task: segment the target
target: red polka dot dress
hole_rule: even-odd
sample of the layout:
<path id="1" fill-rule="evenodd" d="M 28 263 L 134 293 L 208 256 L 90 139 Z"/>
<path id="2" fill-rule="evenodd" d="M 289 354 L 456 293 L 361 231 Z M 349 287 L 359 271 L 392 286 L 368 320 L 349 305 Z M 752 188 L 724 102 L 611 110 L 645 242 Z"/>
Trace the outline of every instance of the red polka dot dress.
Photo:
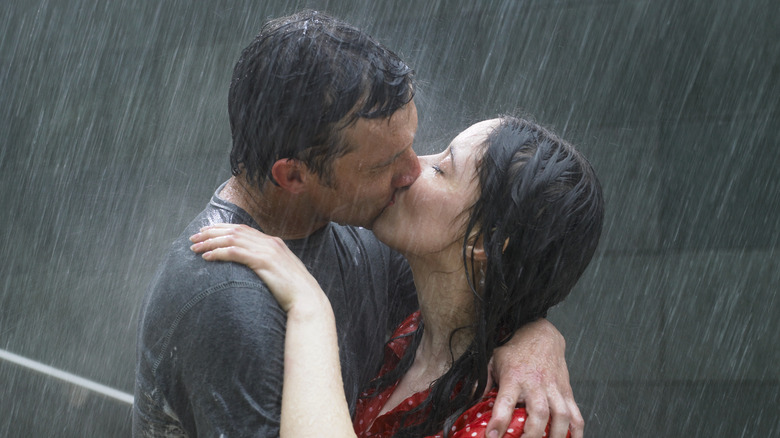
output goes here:
<path id="1" fill-rule="evenodd" d="M 403 416 L 421 404 L 428 397 L 429 390 L 413 394 L 393 409 L 380 416 L 378 414 L 394 391 L 398 382 L 378 393 L 367 392 L 363 393 L 357 404 L 355 417 L 353 423 L 358 438 L 369 437 L 390 437 L 399 430 Z M 497 394 L 497 389 L 493 388 L 488 394 L 462 414 L 455 422 L 451 431 L 451 438 L 462 438 L 485 437 L 487 425 L 491 417 L 493 407 Z M 411 341 L 411 336 L 401 337 L 415 331 L 418 327 L 420 315 L 417 311 L 399 325 L 385 349 L 385 360 L 378 377 L 390 372 L 396 367 Z M 512 420 L 504 437 L 521 437 L 527 415 L 524 407 L 517 407 L 514 411 Z M 419 424 L 425 420 L 425 412 L 419 412 L 406 419 Z M 549 432 L 549 423 L 545 432 L 545 437 Z M 433 437 L 443 437 L 443 433 L 439 433 Z"/>

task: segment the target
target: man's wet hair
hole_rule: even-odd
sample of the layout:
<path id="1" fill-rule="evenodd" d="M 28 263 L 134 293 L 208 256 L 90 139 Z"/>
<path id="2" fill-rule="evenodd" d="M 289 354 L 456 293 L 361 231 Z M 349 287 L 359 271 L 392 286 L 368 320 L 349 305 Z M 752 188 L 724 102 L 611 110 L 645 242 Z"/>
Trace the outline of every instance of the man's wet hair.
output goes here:
<path id="1" fill-rule="evenodd" d="M 233 143 L 230 159 L 232 175 L 244 174 L 249 181 L 261 188 L 268 177 L 272 182 L 271 171 L 273 163 L 281 159 L 298 159 L 327 183 L 332 181 L 331 164 L 334 159 L 348 153 L 355 145 L 347 144 L 342 134 L 344 129 L 360 118 L 374 119 L 388 117 L 411 101 L 414 95 L 413 71 L 396 55 L 360 29 L 321 12 L 306 10 L 292 15 L 272 20 L 266 23 L 251 44 L 245 48 L 235 66 L 230 87 L 228 103 Z"/>

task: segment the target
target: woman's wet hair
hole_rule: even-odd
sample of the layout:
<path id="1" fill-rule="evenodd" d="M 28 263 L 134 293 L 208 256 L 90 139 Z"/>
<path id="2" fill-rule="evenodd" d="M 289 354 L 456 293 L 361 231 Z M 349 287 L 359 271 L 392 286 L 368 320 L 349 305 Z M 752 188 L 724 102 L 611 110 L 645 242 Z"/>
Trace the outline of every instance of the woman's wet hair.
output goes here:
<path id="1" fill-rule="evenodd" d="M 479 168 L 480 196 L 472 209 L 466 231 L 470 239 L 482 239 L 487 258 L 484 268 L 484 286 L 477 294 L 477 304 L 480 309 L 478 320 L 485 327 L 481 330 L 492 335 L 494 343 L 503 343 L 507 336 L 525 324 L 545 316 L 549 308 L 563 300 L 570 292 L 590 262 L 600 239 L 604 210 L 602 190 L 594 171 L 587 159 L 571 145 L 537 124 L 525 119 L 505 117 L 488 138 Z M 464 246 L 464 263 L 471 265 L 473 261 Z M 472 280 L 472 286 L 477 292 L 478 285 Z"/>
<path id="2" fill-rule="evenodd" d="M 604 210 L 604 203 L 600 184 L 588 160 L 570 144 L 532 121 L 514 117 L 503 117 L 484 143 L 484 154 L 478 164 L 480 195 L 470 211 L 463 244 L 464 265 L 474 294 L 474 337 L 466 352 L 454 361 L 453 367 L 433 384 L 428 398 L 414 412 L 428 412 L 424 423 L 405 428 L 395 436 L 415 436 L 432 435 L 444 429 L 446 437 L 456 418 L 481 397 L 487 383 L 488 363 L 494 349 L 504 343 L 522 326 L 545 316 L 548 310 L 567 296 L 590 262 L 600 239 Z M 422 323 L 413 343 L 396 371 L 399 379 L 411 364 L 422 330 Z M 480 265 L 473 257 L 470 248 L 477 241 L 482 241 L 487 261 Z"/>
<path id="3" fill-rule="evenodd" d="M 228 102 L 233 144 L 230 160 L 232 173 L 238 175 L 244 172 L 248 180 L 262 187 L 275 161 L 287 158 L 300 160 L 327 182 L 331 179 L 330 169 L 332 160 L 347 153 L 352 146 L 344 141 L 341 130 L 360 118 L 387 118 L 412 100 L 414 93 L 413 72 L 399 57 L 361 30 L 321 12 L 306 10 L 295 14 L 269 21 L 249 46 L 245 48 L 235 66 L 230 87 Z"/>

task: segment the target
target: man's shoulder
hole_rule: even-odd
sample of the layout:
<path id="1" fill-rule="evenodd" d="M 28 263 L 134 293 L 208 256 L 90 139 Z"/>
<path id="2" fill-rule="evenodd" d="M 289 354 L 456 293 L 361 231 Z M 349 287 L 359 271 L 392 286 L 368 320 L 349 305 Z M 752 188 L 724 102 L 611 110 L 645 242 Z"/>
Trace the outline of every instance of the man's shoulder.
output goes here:
<path id="1" fill-rule="evenodd" d="M 209 301 L 219 300 L 222 295 L 238 290 L 256 292 L 264 299 L 270 295 L 261 280 L 248 268 L 240 264 L 221 262 L 208 262 L 190 249 L 191 244 L 189 237 L 204 226 L 217 223 L 233 223 L 246 224 L 248 220 L 235 212 L 210 205 L 198 215 L 170 245 L 147 289 L 143 307 L 142 326 L 162 324 L 155 315 L 165 320 L 170 320 L 180 313 L 192 308 L 204 300 Z"/>
<path id="2" fill-rule="evenodd" d="M 137 428 L 144 428 L 144 417 L 164 414 L 163 424 L 166 428 L 174 424 L 190 433 L 203 427 L 237 431 L 237 435 L 247 435 L 242 427 L 263 431 L 270 427 L 269 435 L 278 434 L 278 407 L 280 403 L 285 320 L 286 316 L 264 284 L 250 269 L 240 264 L 220 262 L 208 262 L 190 249 L 189 237 L 204 226 L 217 223 L 256 225 L 246 213 L 234 206 L 214 199 L 182 232 L 172 243 L 161 260 L 147 291 L 140 317 L 137 337 L 136 396 L 143 414 L 134 419 Z M 247 420 L 236 421 L 219 413 L 209 417 L 209 422 L 201 424 L 195 412 L 214 412 L 215 402 L 221 409 L 227 406 L 234 415 Z M 176 419 L 168 418 L 169 412 L 175 413 Z M 211 388 L 220 388 L 216 394 Z"/>
<path id="3" fill-rule="evenodd" d="M 204 290 L 216 284 L 232 280 L 250 281 L 259 282 L 250 269 L 241 269 L 239 265 L 217 262 L 208 262 L 190 249 L 191 243 L 189 237 L 199 231 L 202 227 L 218 223 L 230 223 L 243 224 L 247 221 L 235 212 L 209 206 L 187 225 L 180 235 L 172 242 L 161 262 L 149 289 L 150 293 L 160 288 L 181 288 L 190 291 Z"/>

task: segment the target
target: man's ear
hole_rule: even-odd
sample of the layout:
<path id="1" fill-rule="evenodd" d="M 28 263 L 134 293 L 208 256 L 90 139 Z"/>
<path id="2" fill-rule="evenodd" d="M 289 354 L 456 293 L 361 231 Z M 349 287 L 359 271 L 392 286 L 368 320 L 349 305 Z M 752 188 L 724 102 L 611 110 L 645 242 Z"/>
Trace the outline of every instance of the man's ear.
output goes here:
<path id="1" fill-rule="evenodd" d="M 294 194 L 298 194 L 304 191 L 306 182 L 309 176 L 309 172 L 306 166 L 298 160 L 294 159 L 280 159 L 273 164 L 271 170 L 271 174 L 278 186 Z"/>

